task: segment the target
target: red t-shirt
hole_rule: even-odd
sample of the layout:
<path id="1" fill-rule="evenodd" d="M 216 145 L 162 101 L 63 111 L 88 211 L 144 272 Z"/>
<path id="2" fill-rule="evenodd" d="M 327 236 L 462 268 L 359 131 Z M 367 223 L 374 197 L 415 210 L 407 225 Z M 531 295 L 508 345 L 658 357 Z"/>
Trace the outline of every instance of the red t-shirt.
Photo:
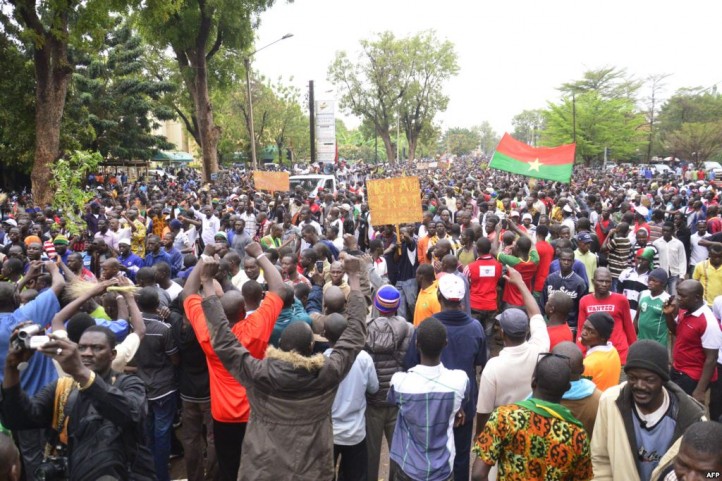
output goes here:
<path id="1" fill-rule="evenodd" d="M 209 372 L 212 417 L 217 421 L 231 423 L 248 422 L 250 410 L 245 388 L 228 372 L 216 354 L 212 347 L 204 313 L 201 306 L 202 300 L 200 295 L 195 294 L 187 297 L 184 303 L 185 312 L 194 331 L 198 341 L 206 356 Z M 272 292 L 268 292 L 258 309 L 242 320 L 233 325 L 231 329 L 241 344 L 246 347 L 254 358 L 260 359 L 264 357 L 273 328 L 283 306 L 283 301 L 278 295 Z"/>
<path id="2" fill-rule="evenodd" d="M 580 336 L 583 325 L 589 315 L 596 312 L 606 312 L 610 314 L 614 320 L 614 325 L 610 340 L 618 352 L 621 360 L 622 366 L 626 364 L 627 353 L 629 346 L 637 340 L 637 336 L 633 324 L 631 317 L 629 303 L 626 297 L 621 294 L 611 292 L 609 296 L 603 299 L 597 299 L 594 294 L 589 294 L 581 298 L 579 305 L 579 316 L 577 332 Z M 586 352 L 586 347 L 580 345 L 584 354 Z"/>
<path id="3" fill-rule="evenodd" d="M 673 366 L 675 370 L 682 372 L 697 381 L 701 378 L 705 357 L 704 349 L 722 349 L 722 333 L 718 322 L 710 308 L 704 305 L 692 313 L 682 310 L 678 313 L 675 343 L 673 347 Z M 718 373 L 716 369 L 710 381 L 716 381 Z"/>
<path id="4" fill-rule="evenodd" d="M 470 286 L 470 305 L 472 309 L 484 311 L 492 311 L 497 309 L 497 287 L 502 274 L 502 266 L 491 254 L 481 256 L 475 261 L 471 263 L 464 268 L 464 273 L 469 280 Z"/>
<path id="5" fill-rule="evenodd" d="M 532 282 L 537 271 L 539 261 L 539 257 L 536 249 L 531 249 L 528 260 L 523 260 L 515 256 L 501 253 L 497 257 L 502 264 L 510 266 L 517 270 L 521 275 L 528 289 L 532 292 Z M 523 306 L 524 302 L 520 291 L 508 281 L 505 285 L 502 298 L 503 301 L 511 305 L 518 306 Z"/>
<path id="6" fill-rule="evenodd" d="M 545 281 L 548 276 L 551 263 L 553 261 L 555 252 L 553 246 L 544 240 L 537 240 L 535 247 L 539 257 L 539 262 L 533 285 L 533 292 L 539 292 L 543 290 Z"/>
<path id="7" fill-rule="evenodd" d="M 562 342 L 569 341 L 573 341 L 573 334 L 568 324 L 565 323 L 561 325 L 549 326 L 547 328 L 550 339 L 550 351 L 558 344 Z"/>

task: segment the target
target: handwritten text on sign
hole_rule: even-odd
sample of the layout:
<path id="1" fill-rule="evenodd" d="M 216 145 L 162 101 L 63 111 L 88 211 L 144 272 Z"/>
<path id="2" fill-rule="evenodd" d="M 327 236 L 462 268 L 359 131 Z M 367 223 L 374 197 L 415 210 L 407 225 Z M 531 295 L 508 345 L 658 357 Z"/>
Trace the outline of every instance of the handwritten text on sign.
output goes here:
<path id="1" fill-rule="evenodd" d="M 422 221 L 422 210 L 420 194 L 420 185 L 418 177 L 402 177 L 367 181 L 368 199 L 372 224 L 376 226 L 391 224 L 397 224 L 418 222 Z"/>
<path id="2" fill-rule="evenodd" d="M 290 190 L 289 175 L 287 172 L 277 172 L 253 171 L 254 184 L 255 190 L 264 190 L 274 192 L 285 192 Z"/>

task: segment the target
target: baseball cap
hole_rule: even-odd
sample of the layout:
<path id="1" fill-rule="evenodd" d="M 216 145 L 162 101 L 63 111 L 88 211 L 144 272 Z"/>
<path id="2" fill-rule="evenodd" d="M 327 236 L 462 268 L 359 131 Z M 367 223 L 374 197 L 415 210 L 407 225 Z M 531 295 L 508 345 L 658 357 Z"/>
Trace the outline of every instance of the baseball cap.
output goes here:
<path id="1" fill-rule="evenodd" d="M 130 239 L 128 238 L 121 238 L 118 240 L 118 244 L 124 244 L 130 246 L 131 244 Z"/>
<path id="2" fill-rule="evenodd" d="M 463 299 L 466 291 L 464 281 L 459 277 L 453 274 L 448 274 L 441 277 L 438 282 L 438 290 L 445 299 L 452 302 L 458 302 Z"/>
<path id="3" fill-rule="evenodd" d="M 592 239 L 590 234 L 586 232 L 582 232 L 577 235 L 577 241 L 579 242 L 588 243 L 592 242 Z"/>
<path id="4" fill-rule="evenodd" d="M 519 337 L 526 334 L 529 326 L 529 319 L 526 313 L 520 309 L 516 308 L 510 308 L 505 310 L 500 314 L 496 316 L 496 319 L 499 323 L 503 331 L 508 335 L 514 337 Z"/>
<path id="5" fill-rule="evenodd" d="M 649 211 L 650 210 L 646 207 L 641 205 L 635 207 L 635 211 L 640 215 L 645 217 L 648 215 Z"/>
<path id="6" fill-rule="evenodd" d="M 522 220 L 527 220 L 525 219 L 533 220 L 533 216 L 529 213 L 524 213 L 522 217 Z"/>
<path id="7" fill-rule="evenodd" d="M 2 223 L 4 223 L 14 227 L 17 227 L 18 224 L 17 224 L 16 220 L 12 218 L 9 218 L 2 221 Z"/>

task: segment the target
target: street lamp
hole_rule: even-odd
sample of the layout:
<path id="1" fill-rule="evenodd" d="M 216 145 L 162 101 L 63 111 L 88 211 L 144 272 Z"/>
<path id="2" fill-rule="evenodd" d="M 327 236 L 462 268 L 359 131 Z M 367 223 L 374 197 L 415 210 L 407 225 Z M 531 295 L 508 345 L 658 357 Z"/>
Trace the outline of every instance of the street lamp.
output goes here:
<path id="1" fill-rule="evenodd" d="M 248 55 L 243 60 L 246 73 L 246 86 L 249 108 L 249 130 L 251 146 L 251 150 L 252 166 L 253 170 L 258 170 L 256 151 L 253 112 L 253 105 L 250 80 L 250 58 L 262 50 L 281 41 L 289 38 L 294 35 L 290 33 L 262 47 L 257 49 Z"/>

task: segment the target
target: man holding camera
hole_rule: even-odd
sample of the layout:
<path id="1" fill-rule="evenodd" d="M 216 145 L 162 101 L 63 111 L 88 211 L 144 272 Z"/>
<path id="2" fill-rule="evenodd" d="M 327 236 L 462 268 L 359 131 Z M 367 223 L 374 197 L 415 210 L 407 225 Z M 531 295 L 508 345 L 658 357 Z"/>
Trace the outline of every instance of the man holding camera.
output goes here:
<path id="1" fill-rule="evenodd" d="M 143 426 L 146 414 L 146 396 L 144 383 L 137 376 L 120 374 L 110 368 L 115 355 L 115 336 L 107 327 L 91 326 L 83 332 L 77 345 L 58 333 L 52 336 L 34 352 L 29 346 L 32 342 L 18 342 L 18 331 L 14 331 L 4 369 L 4 376 L 0 398 L 0 420 L 8 429 L 21 431 L 27 429 L 48 428 L 52 430 L 46 460 L 34 471 L 34 479 L 54 479 L 95 480 L 108 476 L 113 479 L 155 480 L 152 457 L 143 437 Z M 30 398 L 20 385 L 20 365 L 41 354 L 57 361 L 63 370 L 70 376 L 51 383 Z"/>

